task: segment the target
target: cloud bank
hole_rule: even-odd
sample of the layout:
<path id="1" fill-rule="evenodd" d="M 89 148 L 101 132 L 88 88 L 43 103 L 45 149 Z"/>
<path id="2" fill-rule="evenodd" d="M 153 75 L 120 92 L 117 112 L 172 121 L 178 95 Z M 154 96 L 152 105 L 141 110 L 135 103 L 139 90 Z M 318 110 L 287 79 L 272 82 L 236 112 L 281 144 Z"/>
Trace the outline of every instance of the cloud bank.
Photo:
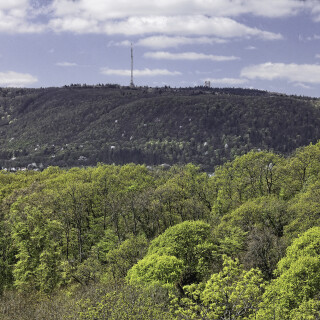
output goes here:
<path id="1" fill-rule="evenodd" d="M 192 37 L 174 36 L 170 36 L 161 35 L 157 36 L 152 36 L 141 39 L 136 43 L 137 46 L 141 46 L 156 49 L 161 49 L 173 47 L 178 47 L 182 45 L 204 45 L 209 44 L 209 45 L 221 43 L 226 43 L 227 40 L 219 38 L 208 37 L 204 36 L 200 37 Z"/>
<path id="2" fill-rule="evenodd" d="M 268 40 L 281 39 L 281 35 L 276 33 L 247 26 L 234 20 L 243 14 L 271 18 L 278 18 L 296 15 L 300 12 L 309 12 L 317 22 L 320 18 L 320 2 L 315 0 L 271 0 L 267 1 L 255 0 L 214 0 L 210 1 L 190 0 L 164 0 L 158 1 L 132 0 L 120 0 L 116 1 L 106 0 L 55 0 L 51 1 L 41 0 L 12 0 L 0 2 L 0 32 L 23 33 L 34 33 L 46 31 L 82 33 L 96 33 L 134 35 L 144 35 L 154 33 L 165 35 L 177 35 L 181 36 L 190 35 L 213 36 L 225 38 L 240 37 L 258 37 Z"/>
<path id="3" fill-rule="evenodd" d="M 0 84 L 1 86 L 10 87 L 24 87 L 35 83 L 39 80 L 38 79 L 30 74 L 24 73 L 20 73 L 12 71 L 7 71 L 9 72 L 0 72 Z"/>
<path id="4" fill-rule="evenodd" d="M 222 38 L 255 37 L 267 40 L 277 40 L 282 39 L 282 34 L 270 32 L 255 28 L 249 27 L 230 18 L 222 17 L 215 17 L 200 15 L 191 15 L 185 16 L 181 15 L 173 16 L 162 16 L 158 15 L 148 16 L 133 16 L 119 20 L 112 20 L 100 21 L 93 19 L 87 19 L 73 15 L 62 18 L 57 18 L 50 21 L 50 28 L 58 32 L 91 33 L 104 33 L 110 35 L 123 35 L 130 36 L 154 34 L 176 35 L 189 36 L 212 36 Z"/>
<path id="5" fill-rule="evenodd" d="M 166 69 L 152 69 L 146 68 L 142 70 L 134 70 L 134 75 L 135 77 L 154 76 L 174 76 L 181 75 L 181 73 L 177 71 L 170 71 Z M 131 70 L 127 69 L 116 69 L 102 68 L 101 71 L 102 74 L 107 75 L 125 76 L 129 77 L 131 74 Z"/>
<path id="6" fill-rule="evenodd" d="M 160 60 L 164 59 L 169 60 L 192 60 L 190 61 L 200 60 L 223 61 L 229 61 L 238 60 L 241 58 L 234 56 L 222 56 L 207 54 L 193 52 L 173 53 L 161 51 L 159 52 L 147 52 L 143 55 L 147 58 L 157 59 Z"/>
<path id="7" fill-rule="evenodd" d="M 309 0 L 305 1 L 295 0 L 270 0 L 266 1 L 256 0 L 216 0 L 210 1 L 188 0 L 166 0 L 156 1 L 134 0 L 136 1 L 124 0 L 113 1 L 107 0 L 83 0 L 79 1 L 65 0 L 54 0 L 52 6 L 56 16 L 69 16 L 75 14 L 85 19 L 89 19 L 93 17 L 100 21 L 111 19 L 118 19 L 125 18 L 129 16 L 145 16 L 154 15 L 155 11 L 159 15 L 164 15 L 171 16 L 177 14 L 189 15 L 192 14 L 200 15 L 223 16 L 235 17 L 245 14 L 249 14 L 273 18 L 293 15 L 307 7 L 316 13 L 317 7 L 316 1 Z"/>
<path id="8" fill-rule="evenodd" d="M 250 79 L 257 79 L 268 80 L 283 79 L 287 80 L 291 82 L 301 83 L 318 84 L 320 83 L 320 65 L 314 64 L 299 64 L 291 63 L 293 64 L 276 63 L 268 62 L 266 63 L 250 66 L 243 68 L 241 72 L 241 76 Z"/>
<path id="9" fill-rule="evenodd" d="M 77 64 L 72 62 L 57 62 L 56 65 L 62 67 L 73 67 L 77 66 Z"/>

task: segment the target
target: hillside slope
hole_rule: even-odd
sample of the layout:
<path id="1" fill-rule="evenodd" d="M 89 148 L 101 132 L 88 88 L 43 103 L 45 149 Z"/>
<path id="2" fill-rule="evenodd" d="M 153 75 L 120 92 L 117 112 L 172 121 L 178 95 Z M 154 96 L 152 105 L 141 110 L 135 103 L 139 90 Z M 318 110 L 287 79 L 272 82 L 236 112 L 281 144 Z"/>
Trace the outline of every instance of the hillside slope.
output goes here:
<path id="1" fill-rule="evenodd" d="M 93 165 L 99 162 L 123 164 L 128 162 L 145 163 L 149 165 L 165 163 L 183 163 L 192 162 L 200 165 L 207 170 L 212 170 L 217 165 L 253 149 L 265 149 L 287 154 L 296 148 L 317 141 L 320 137 L 320 110 L 317 106 L 320 100 L 290 96 L 284 96 L 256 90 L 230 89 L 210 89 L 200 88 L 178 89 L 162 88 L 158 89 L 144 88 L 131 89 L 114 85 L 107 86 L 73 86 L 60 88 L 30 89 L 0 89 L 0 167 L 24 167 L 31 163 L 64 166 Z"/>

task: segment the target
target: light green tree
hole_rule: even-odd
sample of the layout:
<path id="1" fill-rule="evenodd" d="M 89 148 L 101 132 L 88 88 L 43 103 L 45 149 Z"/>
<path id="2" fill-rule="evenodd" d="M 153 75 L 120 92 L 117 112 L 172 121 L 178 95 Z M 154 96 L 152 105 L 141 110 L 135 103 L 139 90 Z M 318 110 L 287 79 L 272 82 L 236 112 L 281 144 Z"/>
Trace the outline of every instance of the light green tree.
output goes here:
<path id="1" fill-rule="evenodd" d="M 138 260 L 142 258 L 146 252 L 147 247 L 148 243 L 144 236 L 140 236 L 136 237 L 132 237 L 126 240 L 120 245 L 118 247 L 111 250 L 106 254 L 106 262 L 108 266 L 110 271 L 112 274 L 114 279 L 120 279 L 125 277 L 129 269 L 138 262 Z"/>
<path id="2" fill-rule="evenodd" d="M 184 285 L 200 281 L 211 272 L 211 271 L 220 261 L 217 246 L 212 239 L 210 226 L 206 223 L 202 221 L 186 221 L 169 228 L 162 234 L 153 240 L 150 245 L 147 254 L 128 274 L 128 280 L 142 282 L 149 283 L 151 279 L 147 273 L 141 272 L 142 268 L 148 269 L 150 273 L 155 272 L 157 281 L 164 283 L 170 282 L 172 284 L 176 284 L 181 291 Z M 177 266 L 177 271 L 171 276 L 174 264 Z M 165 260 L 168 261 L 166 265 Z"/>
<path id="3" fill-rule="evenodd" d="M 290 223 L 285 229 L 286 236 L 292 239 L 297 237 L 300 234 L 315 226 L 320 226 L 320 218 L 319 214 L 320 210 L 320 182 L 319 180 L 312 183 L 305 185 L 304 192 L 299 193 L 290 203 L 289 209 L 289 213 L 292 221 Z"/>
<path id="4" fill-rule="evenodd" d="M 177 283 L 179 280 L 182 272 L 184 268 L 183 260 L 177 258 L 174 256 L 152 254 L 147 256 L 141 260 L 129 270 L 127 277 L 130 283 L 134 284 L 135 283 L 140 284 L 138 283 L 159 284 L 163 284 L 161 285 Z"/>
<path id="5" fill-rule="evenodd" d="M 284 158 L 270 152 L 262 151 L 258 152 L 252 151 L 238 158 L 231 162 L 227 162 L 216 170 L 214 178 L 214 183 L 219 191 L 218 191 L 216 200 L 213 207 L 213 211 L 215 214 L 220 216 L 244 203 L 246 200 L 266 195 L 279 194 L 283 177 L 283 168 Z"/>
<path id="6" fill-rule="evenodd" d="M 276 271 L 277 278 L 268 286 L 263 297 L 263 301 L 256 319 L 315 319 L 319 315 L 320 279 L 320 227 L 314 227 L 303 234 L 298 238 L 294 240 L 292 244 L 287 250 L 286 256 L 278 263 L 278 267 Z"/>
<path id="7" fill-rule="evenodd" d="M 320 164 L 319 160 L 320 154 L 320 142 L 310 145 L 300 148 L 298 148 L 287 161 L 286 165 L 284 169 L 285 177 L 281 192 L 282 196 L 287 199 L 292 198 L 295 194 L 301 190 L 306 182 L 310 179 L 314 180 L 320 171 Z"/>
<path id="8" fill-rule="evenodd" d="M 258 306 L 261 301 L 265 285 L 261 272 L 257 269 L 252 269 L 248 271 L 244 270 L 242 265 L 240 265 L 238 260 L 234 260 L 224 255 L 223 262 L 223 269 L 218 273 L 214 273 L 206 283 L 196 284 L 184 287 L 187 296 L 179 300 L 180 299 L 172 299 L 171 303 L 173 313 L 178 316 L 178 319 L 202 319 L 207 320 L 211 319 L 220 320 L 226 320 L 247 319 L 252 316 L 255 316 Z"/>
<path id="9" fill-rule="evenodd" d="M 203 303 L 207 310 L 206 311 L 207 316 L 212 319 L 227 320 L 244 318 L 255 314 L 261 299 L 264 287 L 264 283 L 260 269 L 252 269 L 248 271 L 244 270 L 237 260 L 234 260 L 224 257 L 223 269 L 220 273 L 213 274 L 207 283 L 201 297 Z"/>
<path id="10" fill-rule="evenodd" d="M 16 256 L 17 261 L 14 267 L 13 273 L 15 281 L 14 285 L 20 290 L 36 289 L 49 292 L 53 290 L 59 283 L 61 279 L 60 277 L 59 266 L 61 259 L 61 247 L 58 246 L 61 239 L 62 230 L 61 225 L 58 221 L 49 219 L 50 213 L 35 207 L 26 206 L 23 212 L 25 218 L 24 222 L 21 216 L 16 216 L 12 234 L 13 240 L 18 252 Z"/>

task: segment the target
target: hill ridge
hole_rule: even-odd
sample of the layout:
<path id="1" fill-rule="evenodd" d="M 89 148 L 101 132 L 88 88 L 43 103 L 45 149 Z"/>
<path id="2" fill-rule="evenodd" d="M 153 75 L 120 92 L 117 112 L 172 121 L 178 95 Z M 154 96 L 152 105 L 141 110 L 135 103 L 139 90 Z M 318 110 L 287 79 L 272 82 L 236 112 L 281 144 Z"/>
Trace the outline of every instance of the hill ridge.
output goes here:
<path id="1" fill-rule="evenodd" d="M 94 165 L 99 162 L 122 164 L 132 162 L 150 165 L 194 162 L 207 170 L 212 170 L 215 166 L 253 149 L 264 149 L 287 154 L 299 147 L 320 140 L 320 118 L 319 99 L 305 97 L 289 96 L 251 89 L 227 88 L 146 88 L 132 88 L 113 85 L 84 86 L 73 85 L 59 88 L 24 89 L 0 88 L 0 167 L 25 167 L 30 163 L 65 166 Z"/>

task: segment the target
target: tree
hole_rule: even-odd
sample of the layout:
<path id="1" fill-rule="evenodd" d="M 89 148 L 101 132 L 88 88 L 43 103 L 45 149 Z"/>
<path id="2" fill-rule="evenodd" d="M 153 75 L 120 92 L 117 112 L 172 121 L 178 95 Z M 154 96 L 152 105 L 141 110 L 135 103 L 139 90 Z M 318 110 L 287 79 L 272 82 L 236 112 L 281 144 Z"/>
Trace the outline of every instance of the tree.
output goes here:
<path id="1" fill-rule="evenodd" d="M 271 279 L 275 268 L 278 261 L 283 257 L 285 245 L 283 238 L 284 230 L 290 220 L 290 215 L 288 214 L 287 203 L 283 200 L 273 195 L 269 195 L 249 200 L 236 209 L 222 217 L 220 224 L 215 231 L 219 240 L 224 253 L 240 258 L 247 268 L 257 267 L 263 272 L 265 279 Z"/>
<path id="2" fill-rule="evenodd" d="M 215 173 L 214 180 L 216 185 L 219 190 L 213 209 L 214 213 L 221 216 L 231 210 L 236 208 L 248 200 L 261 196 L 278 194 L 280 190 L 282 178 L 282 166 L 284 159 L 277 155 L 270 152 L 262 151 L 258 152 L 252 151 L 245 155 L 237 158 L 234 161 L 226 163 L 217 169 Z"/>
<path id="3" fill-rule="evenodd" d="M 205 288 L 201 296 L 202 301 L 207 310 L 207 317 L 219 320 L 226 320 L 237 319 L 250 316 L 255 313 L 261 300 L 262 295 L 264 288 L 264 283 L 260 269 L 252 269 L 248 271 L 244 270 L 237 260 L 233 260 L 224 256 L 223 269 L 221 272 L 212 275 L 206 284 Z"/>
<path id="4" fill-rule="evenodd" d="M 292 245 L 288 247 L 285 257 L 279 261 L 276 271 L 277 278 L 267 287 L 260 309 L 257 315 L 257 319 L 314 319 L 316 315 L 319 315 L 320 307 L 319 303 L 320 291 L 320 227 L 315 227 L 310 229 L 293 241 Z M 301 318 L 297 317 L 300 313 Z"/>
<path id="5" fill-rule="evenodd" d="M 320 181 L 318 180 L 313 183 L 307 184 L 305 186 L 304 192 L 299 193 L 290 203 L 288 210 L 290 214 L 291 218 L 291 222 L 285 229 L 286 236 L 292 239 L 296 237 L 300 234 L 315 226 L 320 226 L 320 217 L 319 213 L 320 207 Z"/>
<path id="6" fill-rule="evenodd" d="M 207 320 L 211 319 L 220 320 L 225 320 L 248 319 L 250 316 L 255 315 L 262 297 L 265 284 L 259 269 L 252 269 L 248 271 L 244 270 L 242 265 L 240 265 L 238 259 L 234 260 L 224 255 L 223 260 L 223 269 L 218 273 L 214 273 L 206 283 L 196 284 L 183 287 L 188 296 L 179 300 L 175 299 L 172 300 L 174 314 L 178 315 L 178 319 L 202 319 Z"/>
<path id="7" fill-rule="evenodd" d="M 62 231 L 61 224 L 55 220 L 50 220 L 51 213 L 42 211 L 40 208 L 27 206 L 24 208 L 25 222 L 22 216 L 15 217 L 15 223 L 13 227 L 12 234 L 13 240 L 18 252 L 16 256 L 17 261 L 14 267 L 13 273 L 15 281 L 14 285 L 20 290 L 36 289 L 48 292 L 53 290 L 60 283 L 61 277 L 59 270 L 61 258 L 61 247 L 59 246 Z"/>
<path id="8" fill-rule="evenodd" d="M 318 144 L 313 145 L 311 144 L 302 148 L 298 148 L 288 160 L 285 169 L 285 177 L 286 175 L 285 183 L 283 184 L 281 193 L 284 198 L 292 198 L 295 194 L 301 190 L 306 182 L 311 178 L 316 177 L 320 170 L 319 155 L 320 157 L 320 142 L 316 143 Z"/>
<path id="9" fill-rule="evenodd" d="M 135 279 L 141 282 L 150 282 L 150 278 L 140 270 L 145 267 L 152 273 L 152 270 L 157 273 L 157 280 L 163 283 L 169 282 L 177 285 L 181 290 L 184 285 L 201 281 L 214 267 L 214 265 L 219 263 L 219 256 L 216 245 L 211 237 L 211 233 L 210 226 L 206 223 L 202 221 L 186 221 L 169 228 L 162 234 L 153 240 L 150 245 L 146 256 L 140 261 L 138 265 L 133 267 L 134 271 L 128 272 L 128 278 L 131 282 L 133 274 Z M 175 263 L 178 267 L 178 276 L 171 277 L 172 268 Z M 166 257 L 170 263 L 166 265 L 162 256 Z M 158 272 L 157 269 L 164 270 Z"/>
<path id="10" fill-rule="evenodd" d="M 128 270 L 134 265 L 143 257 L 146 251 L 147 246 L 147 242 L 146 238 L 142 236 L 132 237 L 126 240 L 118 247 L 111 250 L 106 254 L 106 261 L 114 278 L 115 279 L 119 279 L 124 278 L 127 274 Z"/>
<path id="11" fill-rule="evenodd" d="M 173 256 L 152 254 L 147 256 L 141 260 L 129 270 L 127 277 L 130 283 L 135 284 L 144 283 L 153 284 L 172 284 L 178 282 L 182 273 L 184 269 L 184 265 L 182 260 L 177 258 Z"/>

